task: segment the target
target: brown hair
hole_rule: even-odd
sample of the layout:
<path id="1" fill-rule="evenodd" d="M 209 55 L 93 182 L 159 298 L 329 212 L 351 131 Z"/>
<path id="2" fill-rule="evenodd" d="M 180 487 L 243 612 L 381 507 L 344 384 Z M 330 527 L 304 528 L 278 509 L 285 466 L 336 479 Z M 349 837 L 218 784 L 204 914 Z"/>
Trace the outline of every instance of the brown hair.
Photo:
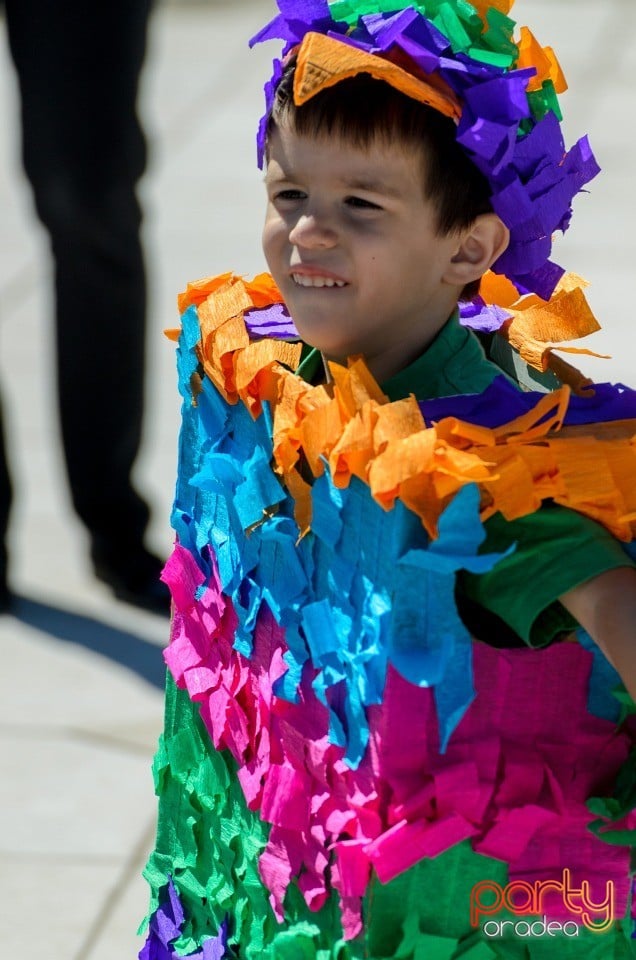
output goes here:
<path id="1" fill-rule="evenodd" d="M 403 94 L 388 84 L 365 74 L 360 74 L 321 91 L 301 106 L 294 104 L 293 85 L 295 62 L 293 57 L 284 69 L 268 123 L 268 135 L 275 125 L 290 125 L 298 134 L 313 136 L 325 135 L 338 137 L 359 147 L 364 147 L 377 140 L 389 143 L 397 141 L 417 147 L 421 152 L 424 195 L 434 203 L 437 213 L 437 223 L 440 236 L 470 226 L 479 215 L 492 210 L 488 181 L 468 158 L 457 142 L 455 122 L 437 111 Z M 461 299 L 470 299 L 479 292 L 479 280 L 465 286 Z"/>

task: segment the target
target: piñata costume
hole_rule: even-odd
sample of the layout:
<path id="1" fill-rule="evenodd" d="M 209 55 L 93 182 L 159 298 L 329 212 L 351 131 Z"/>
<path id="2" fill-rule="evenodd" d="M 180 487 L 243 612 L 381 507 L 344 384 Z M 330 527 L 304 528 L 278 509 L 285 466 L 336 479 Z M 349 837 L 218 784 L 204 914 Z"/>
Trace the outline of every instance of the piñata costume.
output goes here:
<path id="1" fill-rule="evenodd" d="M 633 562 L 636 524 L 636 393 L 622 386 L 589 386 L 552 352 L 553 345 L 595 329 L 579 283 L 549 261 L 552 231 L 567 228 L 572 198 L 597 170 L 585 139 L 566 153 L 559 133 L 557 91 L 564 85 L 554 55 L 524 30 L 515 44 L 508 1 L 426 0 L 396 12 L 389 0 L 280 0 L 281 14 L 256 39 L 283 38 L 298 54 L 296 99 L 363 70 L 452 115 L 459 140 L 492 184 L 493 206 L 511 230 L 512 244 L 483 283 L 480 297 L 451 319 L 422 357 L 380 388 L 360 360 L 331 366 L 332 384 L 312 383 L 320 357 L 300 343 L 278 292 L 268 275 L 249 282 L 230 274 L 192 284 L 180 298 L 179 381 L 184 404 L 174 522 L 178 542 L 164 574 L 174 598 L 164 732 L 153 768 L 160 802 L 157 844 L 146 869 L 153 895 L 143 960 L 177 958 L 447 960 L 634 957 L 630 850 L 636 836 L 636 730 L 633 704 L 605 659 L 580 631 L 576 642 L 559 642 L 573 626 L 556 599 L 581 581 Z M 488 334 L 490 351 L 539 380 L 552 372 L 568 383 L 549 393 L 521 392 L 488 360 L 468 326 Z M 267 108 L 281 74 L 277 63 Z M 477 641 L 466 628 L 477 615 Z"/>

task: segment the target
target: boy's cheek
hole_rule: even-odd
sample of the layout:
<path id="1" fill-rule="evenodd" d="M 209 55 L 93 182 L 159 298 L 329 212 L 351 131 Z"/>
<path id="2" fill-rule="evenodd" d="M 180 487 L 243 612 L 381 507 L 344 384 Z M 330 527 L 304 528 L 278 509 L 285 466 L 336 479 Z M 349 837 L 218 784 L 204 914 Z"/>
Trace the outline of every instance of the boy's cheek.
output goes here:
<path id="1" fill-rule="evenodd" d="M 274 210 L 268 210 L 266 216 L 262 236 L 263 246 L 273 247 L 277 242 L 280 244 L 284 238 L 285 226 L 279 214 Z"/>
<path id="2" fill-rule="evenodd" d="M 262 241 L 262 248 L 269 270 L 277 284 L 287 280 L 290 261 L 289 254 L 289 249 L 285 234 L 278 230 L 272 230 L 271 226 L 264 231 Z"/>
<path id="3" fill-rule="evenodd" d="M 272 251 L 263 244 L 263 250 L 268 269 L 274 281 L 287 297 L 289 293 L 287 282 L 288 278 L 287 271 L 279 258 L 273 255 Z"/>
<path id="4" fill-rule="evenodd" d="M 267 219 L 262 235 L 262 248 L 271 273 L 275 273 L 275 265 L 273 261 L 274 243 L 274 230 L 273 232 L 271 221 Z"/>

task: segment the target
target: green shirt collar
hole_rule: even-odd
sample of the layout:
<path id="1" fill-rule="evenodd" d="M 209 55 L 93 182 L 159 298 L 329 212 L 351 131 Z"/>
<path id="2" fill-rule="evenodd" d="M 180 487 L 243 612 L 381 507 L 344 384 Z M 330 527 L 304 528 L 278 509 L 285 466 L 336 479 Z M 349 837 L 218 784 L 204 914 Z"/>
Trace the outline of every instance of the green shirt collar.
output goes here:
<path id="1" fill-rule="evenodd" d="M 418 401 L 448 395 L 482 392 L 501 370 L 487 360 L 477 339 L 472 332 L 461 326 L 457 310 L 447 322 L 424 352 L 410 365 L 383 383 L 380 387 L 392 402 L 414 394 Z M 322 356 L 317 349 L 308 347 L 303 352 L 297 374 L 311 384 L 321 375 L 323 368 Z"/>

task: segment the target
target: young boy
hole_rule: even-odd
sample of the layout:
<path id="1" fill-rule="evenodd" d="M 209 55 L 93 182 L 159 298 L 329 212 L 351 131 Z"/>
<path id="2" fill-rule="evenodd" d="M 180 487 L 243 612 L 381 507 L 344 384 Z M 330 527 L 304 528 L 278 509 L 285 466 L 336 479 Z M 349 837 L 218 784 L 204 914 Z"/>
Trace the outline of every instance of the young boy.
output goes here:
<path id="1" fill-rule="evenodd" d="M 633 832 L 634 731 L 609 694 L 619 679 L 595 648 L 567 642 L 578 622 L 605 652 L 633 696 L 636 691 L 636 570 L 614 531 L 628 541 L 634 456 L 627 416 L 582 411 L 577 426 L 568 426 L 567 394 L 531 399 L 531 410 L 517 418 L 516 395 L 458 317 L 458 301 L 476 296 L 480 279 L 493 264 L 526 291 L 545 289 L 545 234 L 541 217 L 510 217 L 494 188 L 505 162 L 495 150 L 480 170 L 460 143 L 478 125 L 484 157 L 487 122 L 477 116 L 478 88 L 502 79 L 500 60 L 489 76 L 484 53 L 474 66 L 474 90 L 465 78 L 470 66 L 420 9 L 368 14 L 345 33 L 346 17 L 318 2 L 301 6 L 312 30 L 291 10 L 274 22 L 290 46 L 264 126 L 268 204 L 262 244 L 272 277 L 247 283 L 229 274 L 187 288 L 179 360 L 184 416 L 174 520 L 179 543 L 165 573 L 175 603 L 165 733 L 154 768 L 161 801 L 157 847 L 147 867 L 154 908 L 143 957 L 523 957 L 630 956 L 629 831 Z M 530 140 L 534 128 L 513 96 L 491 90 L 496 115 Z M 435 417 L 437 398 L 473 396 L 474 418 Z M 595 487 L 578 493 L 576 513 L 568 504 L 588 458 L 594 463 Z M 561 188 L 552 199 L 554 224 L 564 222 L 570 199 Z M 526 179 L 550 177 L 532 159 L 531 141 L 524 155 Z M 484 425 L 482 412 L 504 395 L 507 409 Z M 521 235 L 528 265 L 505 252 L 519 247 Z M 450 62 L 463 96 L 447 79 Z"/>
<path id="2" fill-rule="evenodd" d="M 419 400 L 462 392 L 478 393 L 501 372 L 479 355 L 477 344 L 466 330 L 458 335 L 456 311 L 459 298 L 488 270 L 506 249 L 509 231 L 497 215 L 488 211 L 488 186 L 457 145 L 452 121 L 365 75 L 343 82 L 297 109 L 287 87 L 293 82 L 293 66 L 283 76 L 270 124 L 266 181 L 269 201 L 262 245 L 268 265 L 301 337 L 330 360 L 345 364 L 348 356 L 362 355 L 370 372 L 393 400 L 414 393 Z M 560 529 L 552 508 L 543 550 L 537 555 L 533 536 L 531 549 L 538 571 L 532 570 L 518 545 L 514 560 L 497 565 L 484 591 L 476 581 L 472 590 L 486 609 L 500 610 L 505 623 L 509 604 L 500 593 L 499 576 L 505 585 L 511 564 L 524 568 L 514 590 L 532 593 L 533 623 L 543 615 L 536 604 L 559 600 L 616 664 L 631 692 L 636 695 L 636 571 L 621 548 L 577 515 L 558 510 L 565 528 Z M 438 353 L 443 342 L 454 370 L 449 376 L 436 358 L 434 379 L 429 372 L 431 346 Z M 361 118 L 364 103 L 374 103 L 373 115 Z M 527 641 L 532 633 L 532 622 L 520 633 Z M 509 542 L 516 533 L 508 527 Z"/>

